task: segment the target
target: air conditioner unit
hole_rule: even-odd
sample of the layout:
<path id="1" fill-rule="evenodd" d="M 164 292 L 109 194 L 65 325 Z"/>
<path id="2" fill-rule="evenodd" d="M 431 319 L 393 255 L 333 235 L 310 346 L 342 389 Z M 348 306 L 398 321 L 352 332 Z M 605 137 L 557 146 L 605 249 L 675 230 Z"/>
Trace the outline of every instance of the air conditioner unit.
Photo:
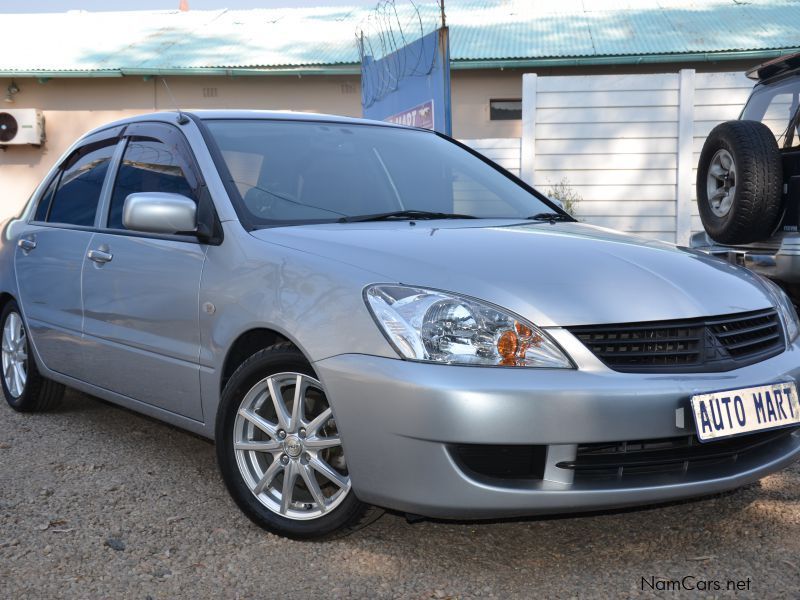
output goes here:
<path id="1" fill-rule="evenodd" d="M 13 145 L 41 145 L 45 139 L 45 125 L 42 111 L 35 109 L 0 109 L 0 146 Z"/>

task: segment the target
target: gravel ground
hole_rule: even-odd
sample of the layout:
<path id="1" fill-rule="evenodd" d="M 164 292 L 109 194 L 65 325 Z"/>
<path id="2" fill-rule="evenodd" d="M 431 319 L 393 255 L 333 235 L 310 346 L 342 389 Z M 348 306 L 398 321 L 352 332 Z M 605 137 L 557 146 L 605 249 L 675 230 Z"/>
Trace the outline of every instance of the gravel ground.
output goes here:
<path id="1" fill-rule="evenodd" d="M 281 597 L 430 598 L 631 597 L 655 594 L 642 589 L 642 578 L 680 579 L 689 574 L 699 580 L 750 580 L 749 591 L 655 592 L 656 596 L 798 598 L 800 583 L 800 467 L 796 465 L 743 490 L 702 500 L 639 510 L 574 517 L 487 523 L 406 522 L 402 516 L 388 513 L 370 527 L 344 539 L 324 544 L 293 542 L 267 534 L 250 523 L 228 497 L 216 469 L 213 446 L 205 440 L 78 393 L 69 391 L 62 409 L 46 414 L 20 415 L 3 404 L 0 410 L 0 598 L 262 598 Z"/>

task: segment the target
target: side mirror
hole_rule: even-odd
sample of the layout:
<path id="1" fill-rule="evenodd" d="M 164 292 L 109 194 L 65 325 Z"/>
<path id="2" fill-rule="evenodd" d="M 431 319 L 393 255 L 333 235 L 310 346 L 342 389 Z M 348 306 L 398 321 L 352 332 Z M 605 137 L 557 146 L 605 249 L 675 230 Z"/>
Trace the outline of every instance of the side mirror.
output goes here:
<path id="1" fill-rule="evenodd" d="M 129 230 L 162 234 L 170 234 L 196 232 L 197 228 L 197 207 L 194 201 L 180 194 L 156 192 L 144 192 L 131 194 L 124 200 L 122 224 Z"/>

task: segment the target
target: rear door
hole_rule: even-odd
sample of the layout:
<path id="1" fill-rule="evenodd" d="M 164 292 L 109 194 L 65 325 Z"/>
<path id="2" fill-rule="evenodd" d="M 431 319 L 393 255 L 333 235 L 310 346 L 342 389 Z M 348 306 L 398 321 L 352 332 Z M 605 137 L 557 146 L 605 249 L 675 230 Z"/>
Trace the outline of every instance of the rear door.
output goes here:
<path id="1" fill-rule="evenodd" d="M 92 367 L 87 376 L 94 385 L 196 420 L 202 420 L 199 375 L 199 289 L 206 248 L 193 237 L 143 234 L 126 230 L 122 222 L 122 211 L 125 199 L 129 194 L 148 191 L 180 193 L 198 202 L 201 192 L 201 178 L 185 139 L 177 129 L 167 124 L 141 123 L 126 129 L 125 147 L 107 204 L 101 211 L 99 228 L 86 251 L 83 266 L 84 350 Z"/>
<path id="2" fill-rule="evenodd" d="M 34 344 L 45 365 L 52 370 L 78 378 L 85 368 L 81 337 L 82 321 L 81 272 L 84 257 L 93 235 L 97 208 L 118 140 L 117 130 L 102 133 L 89 138 L 64 161 L 51 178 L 40 198 L 33 218 L 23 231 L 15 253 L 15 267 L 18 283 L 20 304 Z"/>

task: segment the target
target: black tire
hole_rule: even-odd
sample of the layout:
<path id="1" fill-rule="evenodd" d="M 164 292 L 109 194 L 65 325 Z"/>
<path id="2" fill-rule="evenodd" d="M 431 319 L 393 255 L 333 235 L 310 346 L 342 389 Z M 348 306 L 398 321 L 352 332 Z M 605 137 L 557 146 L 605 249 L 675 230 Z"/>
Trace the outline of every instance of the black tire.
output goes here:
<path id="1" fill-rule="evenodd" d="M 346 535 L 372 522 L 382 514 L 381 510 L 359 501 L 351 488 L 342 502 L 327 513 L 310 520 L 295 520 L 274 512 L 261 503 L 246 483 L 238 467 L 234 450 L 234 424 L 241 404 L 246 395 L 256 384 L 269 375 L 286 372 L 299 373 L 315 377 L 313 370 L 301 352 L 292 343 L 282 342 L 260 351 L 249 358 L 236 370 L 224 388 L 216 419 L 216 455 L 221 474 L 229 492 L 238 506 L 253 522 L 272 533 L 294 539 L 305 540 L 329 539 Z"/>
<path id="2" fill-rule="evenodd" d="M 782 213 L 782 191 L 783 187 L 781 155 L 774 134 L 765 124 L 755 121 L 728 121 L 716 126 L 705 141 L 699 160 L 696 185 L 699 211 L 703 225 L 711 238 L 723 244 L 744 244 L 764 239 L 772 235 Z M 708 188 L 709 169 L 717 153 L 724 150 L 731 154 L 735 165 L 735 189 L 729 211 L 725 214 L 716 214 L 709 199 Z"/>
<path id="3" fill-rule="evenodd" d="M 15 396 L 7 385 L 5 372 L 0 373 L 0 379 L 5 399 L 12 409 L 21 412 L 36 412 L 50 410 L 60 404 L 65 389 L 63 385 L 46 378 L 39 373 L 29 341 L 30 337 L 16 302 L 9 300 L 0 314 L 0 337 L 5 330 L 6 323 L 13 314 L 18 318 L 25 333 L 25 341 L 24 350 L 27 356 L 25 363 L 26 379 L 21 394 Z"/>

